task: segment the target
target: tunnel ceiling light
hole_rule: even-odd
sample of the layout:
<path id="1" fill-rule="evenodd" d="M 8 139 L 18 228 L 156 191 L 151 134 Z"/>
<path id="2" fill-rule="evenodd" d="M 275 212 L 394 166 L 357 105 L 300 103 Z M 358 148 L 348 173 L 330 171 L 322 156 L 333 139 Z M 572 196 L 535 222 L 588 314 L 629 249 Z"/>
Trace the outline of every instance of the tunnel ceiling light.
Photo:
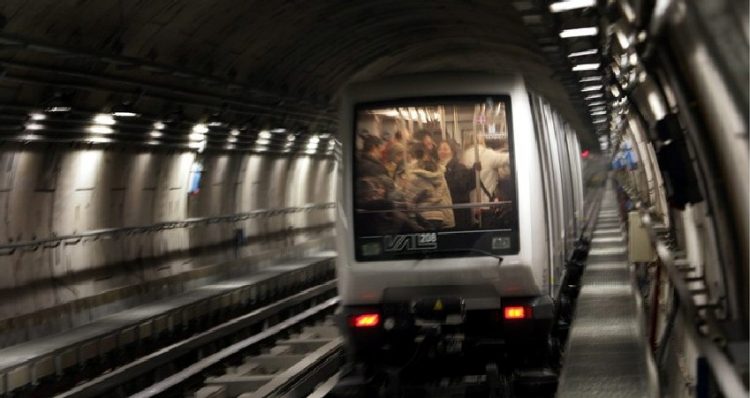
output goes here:
<path id="1" fill-rule="evenodd" d="M 165 124 L 163 122 L 159 121 L 158 121 L 153 124 L 153 128 L 156 130 L 162 130 L 165 128 Z"/>
<path id="2" fill-rule="evenodd" d="M 94 125 L 87 128 L 87 131 L 93 134 L 111 134 L 113 133 L 113 129 L 111 127 L 103 125 Z"/>
<path id="3" fill-rule="evenodd" d="M 601 76 L 588 76 L 580 79 L 579 82 L 583 83 L 592 82 L 599 82 L 603 79 L 602 78 Z"/>
<path id="4" fill-rule="evenodd" d="M 322 133 L 324 134 L 320 134 L 319 137 L 321 139 L 328 139 L 332 136 L 328 133 Z"/>
<path id="5" fill-rule="evenodd" d="M 558 13 L 578 9 L 592 7 L 596 5 L 596 0 L 567 0 L 563 1 L 560 1 L 550 4 L 549 9 L 551 13 Z"/>
<path id="6" fill-rule="evenodd" d="M 600 124 L 608 122 L 606 118 L 596 118 L 598 119 L 594 119 L 593 122 L 595 124 Z"/>
<path id="7" fill-rule="evenodd" d="M 603 87 L 603 85 L 594 85 L 590 86 L 586 86 L 581 89 L 582 92 L 588 92 L 601 90 Z"/>
<path id="8" fill-rule="evenodd" d="M 265 129 L 258 134 L 258 138 L 263 139 L 270 139 L 271 137 L 271 133 Z"/>
<path id="9" fill-rule="evenodd" d="M 225 149 L 227 149 L 231 150 L 235 149 L 235 145 L 233 144 L 227 144 L 225 147 Z"/>
<path id="10" fill-rule="evenodd" d="M 314 135 L 310 137 L 308 141 L 310 143 L 317 143 L 321 140 L 320 139 L 317 135 Z"/>
<path id="11" fill-rule="evenodd" d="M 606 111 L 606 107 L 602 106 L 597 106 L 599 107 L 594 107 L 590 109 L 590 112 L 593 112 Z"/>
<path id="12" fill-rule="evenodd" d="M 146 142 L 148 143 L 146 144 L 151 145 L 159 145 L 160 143 L 160 141 L 156 140 L 151 140 Z"/>
<path id="13" fill-rule="evenodd" d="M 239 129 L 235 128 L 231 130 L 230 131 L 230 135 L 234 136 L 238 136 L 240 133 Z"/>
<path id="14" fill-rule="evenodd" d="M 40 135 L 32 134 L 25 134 L 18 137 L 22 140 L 27 141 L 34 141 L 41 140 L 42 137 Z"/>
<path id="15" fill-rule="evenodd" d="M 42 113 L 35 112 L 29 114 L 29 118 L 34 121 L 38 121 L 45 120 L 47 116 Z"/>
<path id="16" fill-rule="evenodd" d="M 112 114 L 112 116 L 119 117 L 134 117 L 139 116 L 139 114 L 131 111 L 113 111 Z"/>
<path id="17" fill-rule="evenodd" d="M 85 140 L 92 143 L 111 143 L 112 141 L 112 139 L 107 137 L 103 137 L 95 136 L 94 137 L 90 137 Z"/>
<path id="18" fill-rule="evenodd" d="M 573 66 L 572 71 L 576 72 L 577 71 L 587 71 L 596 70 L 600 67 L 600 63 L 587 63 L 583 64 L 580 64 Z"/>
<path id="19" fill-rule="evenodd" d="M 309 150 L 316 150 L 318 147 L 318 143 L 315 143 L 311 142 L 307 144 L 306 149 Z"/>
<path id="20" fill-rule="evenodd" d="M 162 132 L 154 130 L 149 133 L 150 136 L 156 138 L 160 137 L 164 134 Z"/>
<path id="21" fill-rule="evenodd" d="M 206 124 L 200 123 L 196 124 L 195 124 L 192 129 L 192 132 L 198 134 L 206 134 L 209 130 Z"/>
<path id="22" fill-rule="evenodd" d="M 587 100 L 601 98 L 603 97 L 603 94 L 599 93 L 595 93 L 597 94 L 590 94 L 588 95 L 583 99 Z"/>
<path id="23" fill-rule="evenodd" d="M 606 102 L 604 101 L 593 101 L 595 102 L 591 102 L 587 105 L 594 107 L 597 106 L 606 105 Z"/>
<path id="24" fill-rule="evenodd" d="M 44 128 L 44 126 L 38 123 L 28 123 L 24 125 L 26 131 L 27 130 L 40 130 Z"/>
<path id="25" fill-rule="evenodd" d="M 285 133 L 287 130 L 284 128 L 278 128 L 270 130 L 271 133 Z"/>
<path id="26" fill-rule="evenodd" d="M 585 50 L 571 53 L 567 56 L 570 58 L 580 57 L 583 56 L 594 55 L 598 53 L 598 49 L 591 49 L 589 50 Z"/>
<path id="27" fill-rule="evenodd" d="M 205 134 L 201 133 L 191 133 L 188 137 L 190 141 L 192 141 L 196 142 L 205 140 L 206 138 Z"/>
<path id="28" fill-rule="evenodd" d="M 93 119 L 93 123 L 99 125 L 110 126 L 116 124 L 116 122 L 112 115 L 108 114 L 96 114 Z"/>
<path id="29" fill-rule="evenodd" d="M 296 136 L 293 134 L 288 134 L 287 137 L 287 141 L 290 142 L 290 143 L 295 141 L 296 140 Z"/>
<path id="30" fill-rule="evenodd" d="M 69 106 L 58 105 L 56 106 L 49 106 L 45 108 L 45 112 L 52 113 L 62 113 L 69 112 L 73 109 Z"/>
<path id="31" fill-rule="evenodd" d="M 591 115 L 594 116 L 602 116 L 606 115 L 606 111 L 594 111 L 596 112 L 591 112 Z"/>
<path id="32" fill-rule="evenodd" d="M 570 38 L 585 37 L 596 36 L 598 33 L 598 27 L 583 27 L 585 28 L 580 28 L 566 29 L 560 32 L 560 38 Z"/>
<path id="33" fill-rule="evenodd" d="M 611 85 L 610 88 L 610 93 L 616 98 L 620 97 L 620 91 L 616 85 Z"/>
<path id="34" fill-rule="evenodd" d="M 228 137 L 227 141 L 230 143 L 233 143 L 237 141 L 237 138 L 235 137 Z"/>
<path id="35" fill-rule="evenodd" d="M 270 140 L 265 138 L 260 138 L 256 140 L 256 145 L 264 146 L 270 144 Z"/>

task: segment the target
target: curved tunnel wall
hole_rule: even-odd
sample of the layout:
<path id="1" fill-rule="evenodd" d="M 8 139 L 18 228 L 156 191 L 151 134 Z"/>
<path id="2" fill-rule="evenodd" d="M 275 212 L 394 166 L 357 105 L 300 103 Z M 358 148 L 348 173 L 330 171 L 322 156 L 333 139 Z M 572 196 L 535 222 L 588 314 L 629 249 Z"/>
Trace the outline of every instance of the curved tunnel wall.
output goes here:
<path id="1" fill-rule="evenodd" d="M 23 242 L 108 228 L 147 226 L 155 223 L 251 212 L 260 209 L 292 208 L 333 202 L 335 160 L 329 157 L 285 157 L 258 154 L 220 153 L 198 154 L 186 151 L 31 145 L 7 145 L 0 150 L 0 207 L 5 215 L 0 225 L 0 242 Z M 72 239 L 55 247 L 39 247 L 5 252 L 0 258 L 0 315 L 0 347 L 72 327 L 114 311 L 269 263 L 268 254 L 294 256 L 312 250 L 326 237 L 333 219 L 332 209 L 316 209 L 285 214 L 262 215 L 239 222 L 221 222 L 160 231 L 125 234 L 107 239 Z M 196 159 L 204 165 L 198 193 L 188 193 L 192 167 Z M 244 239 L 237 244 L 238 235 Z"/>

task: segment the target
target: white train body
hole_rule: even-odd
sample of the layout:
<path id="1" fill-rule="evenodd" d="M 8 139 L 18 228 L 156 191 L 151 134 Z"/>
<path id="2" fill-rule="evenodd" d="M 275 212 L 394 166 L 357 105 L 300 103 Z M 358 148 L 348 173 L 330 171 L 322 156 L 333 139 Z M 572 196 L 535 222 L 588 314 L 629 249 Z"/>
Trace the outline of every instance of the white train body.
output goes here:
<path id="1" fill-rule="evenodd" d="M 339 293 L 344 315 L 350 318 L 360 313 L 379 313 L 382 318 L 389 318 L 382 308 L 390 303 L 403 303 L 409 312 L 423 298 L 459 297 L 462 312 L 483 311 L 502 311 L 510 302 L 525 306 L 532 310 L 534 320 L 549 325 L 554 317 L 554 299 L 566 256 L 577 235 L 577 218 L 582 208 L 582 189 L 577 141 L 574 134 L 544 102 L 530 93 L 520 75 L 426 74 L 353 85 L 343 92 L 339 135 L 344 152 L 339 167 L 339 183 L 336 226 L 338 251 L 337 268 Z M 354 198 L 356 194 L 357 109 L 358 105 L 407 99 L 462 98 L 466 97 L 501 96 L 509 99 L 508 129 L 511 136 L 508 149 L 515 179 L 515 208 L 517 212 L 517 234 L 513 234 L 513 249 L 485 255 L 474 253 L 470 255 L 443 253 L 439 256 L 412 257 L 364 260 L 357 246 L 362 244 L 357 237 Z M 356 335 L 358 331 L 350 323 L 350 343 L 356 345 L 381 344 L 382 338 L 360 340 Z M 562 147 L 567 153 L 548 153 Z M 561 171 L 558 165 L 568 162 Z M 534 103 L 540 108 L 531 110 Z"/>

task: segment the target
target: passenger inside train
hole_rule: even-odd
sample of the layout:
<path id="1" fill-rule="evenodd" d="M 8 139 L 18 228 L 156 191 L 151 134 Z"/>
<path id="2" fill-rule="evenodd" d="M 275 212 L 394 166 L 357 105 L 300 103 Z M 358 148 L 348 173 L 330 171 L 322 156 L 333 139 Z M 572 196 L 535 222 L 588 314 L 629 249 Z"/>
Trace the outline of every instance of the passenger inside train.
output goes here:
<path id="1" fill-rule="evenodd" d="M 356 123 L 357 139 L 355 158 L 356 227 L 359 237 L 379 237 L 392 234 L 420 232 L 437 232 L 466 233 L 487 230 L 511 230 L 516 221 L 514 216 L 515 184 L 508 142 L 510 138 L 505 102 L 489 100 L 482 102 L 463 102 L 422 105 L 417 103 L 401 104 L 390 107 L 366 107 L 358 110 Z M 372 248 L 371 255 L 379 254 L 380 248 Z"/>

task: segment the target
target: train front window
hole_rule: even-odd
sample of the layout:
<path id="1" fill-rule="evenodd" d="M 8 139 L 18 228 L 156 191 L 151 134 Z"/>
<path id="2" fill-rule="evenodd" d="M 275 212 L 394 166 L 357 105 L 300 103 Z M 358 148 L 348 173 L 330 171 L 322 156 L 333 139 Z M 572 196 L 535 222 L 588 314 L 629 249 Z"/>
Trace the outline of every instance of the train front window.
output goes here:
<path id="1" fill-rule="evenodd" d="M 359 104 L 355 109 L 355 147 L 352 154 L 354 167 L 353 202 L 356 255 L 357 261 L 374 261 L 407 258 L 496 255 L 517 253 L 519 249 L 515 174 L 513 154 L 510 100 L 507 96 L 481 96 L 410 100 Z"/>

